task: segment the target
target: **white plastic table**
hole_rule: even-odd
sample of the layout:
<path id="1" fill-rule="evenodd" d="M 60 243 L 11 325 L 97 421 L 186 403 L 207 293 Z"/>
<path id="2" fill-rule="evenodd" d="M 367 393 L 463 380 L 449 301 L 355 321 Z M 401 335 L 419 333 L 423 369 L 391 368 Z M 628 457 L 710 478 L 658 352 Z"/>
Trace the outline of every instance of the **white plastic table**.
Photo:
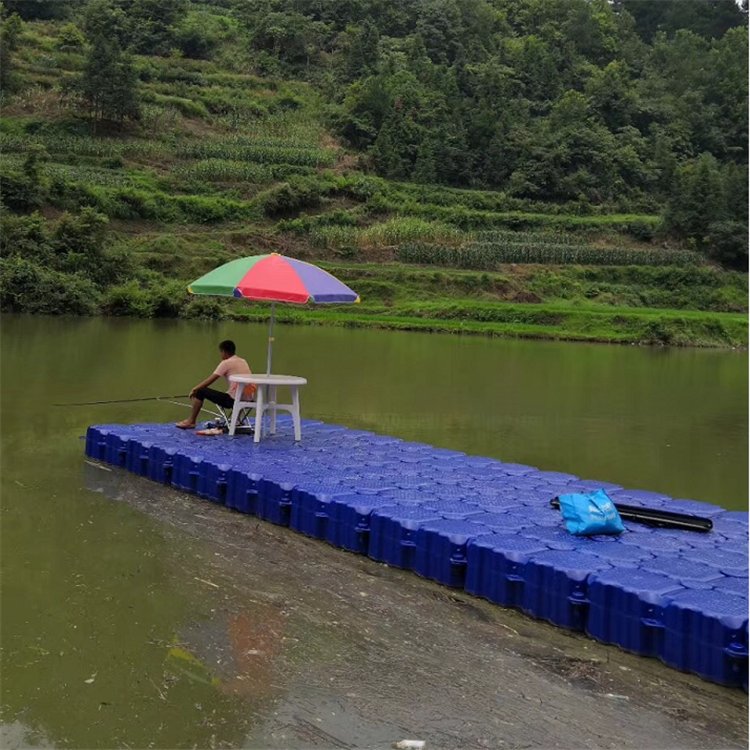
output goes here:
<path id="1" fill-rule="evenodd" d="M 295 441 L 301 441 L 301 426 L 299 392 L 299 387 L 307 383 L 307 379 L 297 376 L 266 374 L 253 374 L 249 375 L 230 375 L 228 380 L 238 384 L 240 393 L 244 392 L 243 386 L 249 384 L 257 384 L 256 401 L 244 401 L 241 396 L 235 400 L 229 430 L 229 435 L 234 435 L 237 422 L 243 408 L 255 408 L 254 442 L 260 442 L 262 428 L 262 419 L 265 412 L 269 412 L 271 418 L 270 433 L 274 434 L 276 430 L 276 415 L 279 410 L 287 411 L 291 413 L 293 420 Z M 289 387 L 291 392 L 291 404 L 277 403 L 277 390 L 278 386 Z"/>

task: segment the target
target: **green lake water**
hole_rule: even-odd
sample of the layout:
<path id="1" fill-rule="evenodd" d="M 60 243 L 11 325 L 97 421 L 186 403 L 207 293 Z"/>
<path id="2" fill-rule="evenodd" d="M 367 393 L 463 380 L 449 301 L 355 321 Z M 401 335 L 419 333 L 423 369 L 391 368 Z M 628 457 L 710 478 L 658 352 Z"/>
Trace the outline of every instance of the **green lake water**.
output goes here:
<path id="1" fill-rule="evenodd" d="M 218 360 L 216 344 L 231 337 L 256 371 L 264 368 L 266 327 L 239 323 L 4 317 L 2 323 L 2 548 L 2 724 L 22 744 L 79 747 L 178 747 L 238 744 L 248 731 L 249 714 L 264 711 L 262 701 L 248 710 L 247 699 L 218 690 L 215 681 L 174 644 L 175 634 L 207 606 L 184 593 L 181 555 L 190 555 L 190 541 L 177 553 L 166 545 L 162 524 L 125 503 L 116 503 L 86 487 L 82 437 L 89 423 L 173 421 L 186 415 L 178 406 L 156 403 L 60 408 L 52 403 L 131 398 L 185 392 L 212 371 Z M 276 333 L 274 371 L 305 376 L 309 383 L 302 391 L 302 415 L 513 462 L 744 509 L 748 500 L 748 360 L 745 352 L 663 349 L 506 340 L 324 328 L 279 326 Z M 158 698 L 165 663 L 175 668 L 169 703 Z"/>

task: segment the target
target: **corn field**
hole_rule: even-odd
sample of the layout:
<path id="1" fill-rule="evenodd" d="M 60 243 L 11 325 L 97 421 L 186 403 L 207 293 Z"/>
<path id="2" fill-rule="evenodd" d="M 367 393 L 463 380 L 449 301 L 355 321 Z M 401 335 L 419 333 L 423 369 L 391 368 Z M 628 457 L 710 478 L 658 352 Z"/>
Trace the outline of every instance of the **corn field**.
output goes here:
<path id="1" fill-rule="evenodd" d="M 309 233 L 309 238 L 310 244 L 314 247 L 326 249 L 337 249 L 346 246 L 357 245 L 359 231 L 357 227 L 341 226 L 318 226 L 312 228 Z"/>
<path id="2" fill-rule="evenodd" d="M 175 169 L 174 174 L 180 177 L 188 179 L 199 179 L 223 182 L 244 182 L 262 184 L 275 180 L 283 179 L 296 174 L 309 174 L 314 173 L 314 168 L 287 164 L 267 164 L 221 159 L 206 159 Z"/>
<path id="3" fill-rule="evenodd" d="M 583 246 L 587 244 L 586 238 L 572 233 L 551 231 L 547 230 L 529 231 L 495 230 L 476 234 L 477 242 L 484 243 L 507 244 L 524 244 L 537 246 L 554 245 Z"/>
<path id="4" fill-rule="evenodd" d="M 184 158 L 194 158 L 207 159 L 216 158 L 265 164 L 288 164 L 313 167 L 324 166 L 332 166 L 336 158 L 332 151 L 318 148 L 298 148 L 288 146 L 236 145 L 232 141 L 224 140 L 211 142 L 200 142 L 178 146 L 177 155 Z"/>
<path id="5" fill-rule="evenodd" d="M 102 139 L 81 138 L 73 136 L 52 135 L 31 137 L 6 134 L 0 134 L 0 153 L 23 153 L 28 151 L 30 146 L 36 144 L 42 146 L 51 154 L 61 154 L 68 153 L 77 155 L 104 158 L 113 158 L 125 156 L 149 158 L 168 156 L 173 150 L 169 144 L 157 141 Z"/>
<path id="6" fill-rule="evenodd" d="M 430 242 L 438 242 L 456 245 L 467 239 L 466 234 L 452 226 L 438 222 L 432 222 L 410 217 L 397 217 L 384 222 L 374 224 L 361 231 L 358 240 L 359 246 L 394 246 L 399 244 L 419 241 Z"/>
<path id="7" fill-rule="evenodd" d="M 43 170 L 52 178 L 57 178 L 71 182 L 77 182 L 108 187 L 138 186 L 142 184 L 143 180 L 126 172 L 101 168 L 51 163 L 46 163 Z"/>
<path id="8" fill-rule="evenodd" d="M 310 242 L 315 247 L 333 249 L 352 245 L 363 249 L 378 247 L 394 247 L 403 243 L 416 242 L 438 242 L 456 245 L 467 239 L 467 235 L 448 225 L 411 218 L 395 218 L 388 221 L 363 228 L 352 226 L 323 225 L 310 227 L 308 231 Z"/>
<path id="9" fill-rule="evenodd" d="M 428 243 L 405 243 L 398 248 L 397 258 L 402 262 L 481 270 L 495 269 L 499 264 L 515 263 L 522 264 L 548 264 L 613 265 L 669 265 L 678 266 L 691 265 L 704 262 L 702 256 L 693 252 L 658 249 L 636 250 L 621 248 L 603 249 L 582 245 L 546 244 L 529 243 L 497 244 L 486 242 L 475 242 L 462 247 L 452 248 Z"/>
<path id="10" fill-rule="evenodd" d="M 400 214 L 426 218 L 449 223 L 466 230 L 489 230 L 502 227 L 512 230 L 529 230 L 537 227 L 551 231 L 577 230 L 587 228 L 604 228 L 619 231 L 628 231 L 633 226 L 652 228 L 659 224 L 659 216 L 614 214 L 598 215 L 573 215 L 516 211 L 499 212 L 471 209 L 459 204 L 449 206 L 421 203 L 410 200 L 400 200 L 382 195 L 376 195 L 368 202 L 373 213 L 396 212 Z"/>

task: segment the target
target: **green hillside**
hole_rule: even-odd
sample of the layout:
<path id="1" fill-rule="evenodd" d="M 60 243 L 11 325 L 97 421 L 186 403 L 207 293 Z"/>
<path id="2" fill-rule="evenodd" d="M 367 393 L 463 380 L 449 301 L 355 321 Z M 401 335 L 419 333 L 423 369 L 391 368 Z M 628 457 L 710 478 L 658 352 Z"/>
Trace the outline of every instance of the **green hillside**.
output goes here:
<path id="1" fill-rule="evenodd" d="M 293 0 L 189 2 L 185 0 L 6 0 L 3 11 L 0 146 L 2 241 L 0 303 L 4 311 L 55 314 L 265 318 L 264 306 L 188 297 L 186 283 L 232 257 L 275 251 L 319 262 L 362 294 L 362 305 L 327 310 L 285 307 L 280 317 L 293 322 L 601 341 L 720 346 L 747 346 L 747 18 L 734 3 L 663 2 L 658 13 L 639 0 L 493 0 L 430 0 L 396 3 L 374 0 Z"/>

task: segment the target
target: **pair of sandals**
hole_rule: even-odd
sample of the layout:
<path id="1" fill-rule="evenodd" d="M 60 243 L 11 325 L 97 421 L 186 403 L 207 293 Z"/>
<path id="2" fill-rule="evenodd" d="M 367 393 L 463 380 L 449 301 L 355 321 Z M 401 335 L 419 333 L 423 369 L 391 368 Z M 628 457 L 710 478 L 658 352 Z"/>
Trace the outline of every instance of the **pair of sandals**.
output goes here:
<path id="1" fill-rule="evenodd" d="M 208 427 L 200 430 L 196 430 L 195 434 L 203 436 L 214 436 L 224 434 L 225 429 L 221 427 Z M 176 423 L 175 426 L 180 429 L 187 430 L 194 429 L 197 425 L 184 420 L 183 421 Z"/>

